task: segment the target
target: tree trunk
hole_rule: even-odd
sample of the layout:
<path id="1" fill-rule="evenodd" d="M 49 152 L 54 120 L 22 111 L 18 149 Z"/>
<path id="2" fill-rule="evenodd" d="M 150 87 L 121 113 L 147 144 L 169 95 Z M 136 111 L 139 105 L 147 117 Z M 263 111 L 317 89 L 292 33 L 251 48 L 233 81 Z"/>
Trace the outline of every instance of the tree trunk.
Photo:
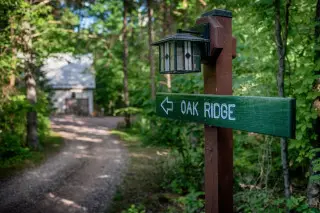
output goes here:
<path id="1" fill-rule="evenodd" d="M 30 148 L 35 149 L 39 149 L 39 144 L 37 130 L 37 113 L 34 108 L 34 106 L 37 102 L 36 83 L 34 76 L 34 67 L 33 62 L 34 64 L 32 49 L 32 40 L 31 33 L 32 35 L 30 23 L 25 20 L 22 24 L 23 34 L 23 44 L 24 48 L 23 49 L 25 69 L 25 75 L 26 93 L 27 99 L 30 103 L 31 107 L 27 114 L 27 143 Z"/>
<path id="2" fill-rule="evenodd" d="M 151 96 L 152 100 L 155 100 L 156 94 L 155 73 L 154 62 L 154 60 L 152 46 L 153 39 L 152 37 L 153 31 L 152 24 L 152 20 L 153 10 L 151 4 L 151 0 L 147 0 L 148 14 L 148 28 L 149 46 L 149 56 L 150 70 L 151 88 Z"/>
<path id="3" fill-rule="evenodd" d="M 313 181 L 311 177 L 315 172 L 313 169 L 314 166 L 311 160 L 310 165 L 310 175 L 307 190 L 308 203 L 310 207 L 320 207 L 319 205 L 320 189 L 320 185 L 319 181 Z M 315 31 L 314 35 L 315 43 L 315 48 L 314 63 L 317 64 L 320 59 L 320 52 L 319 48 L 320 44 L 320 0 L 318 0 L 317 3 L 316 7 L 315 22 Z M 317 136 L 315 141 L 313 141 L 312 145 L 315 149 L 320 147 L 320 117 L 318 116 L 314 124 L 314 128 L 316 135 Z M 318 96 L 313 105 L 320 113 L 320 100 Z M 316 91 L 320 92 L 320 82 L 318 78 L 315 83 L 315 87 L 314 87 Z M 316 152 L 314 160 L 318 159 L 320 156 L 320 152 Z M 320 74 L 320 70 L 315 70 L 314 74 L 316 75 Z"/>
<path id="4" fill-rule="evenodd" d="M 184 11 L 183 14 L 184 12 L 183 19 L 183 28 L 186 28 L 188 24 L 188 13 L 187 15 L 188 11 L 188 2 L 187 0 L 183 0 L 183 7 Z"/>
<path id="5" fill-rule="evenodd" d="M 123 21 L 123 44 L 124 48 L 123 57 L 123 69 L 124 75 L 123 79 L 124 91 L 124 99 L 125 107 L 129 107 L 129 100 L 128 81 L 128 49 L 127 30 L 127 18 L 128 8 L 128 4 L 127 0 L 124 0 Z M 125 114 L 125 123 L 126 127 L 130 127 L 130 115 L 127 111 Z"/>
<path id="6" fill-rule="evenodd" d="M 286 138 L 282 138 L 280 139 L 281 143 L 281 156 L 283 172 L 284 184 L 284 191 L 286 199 L 289 199 L 291 195 L 290 186 L 290 177 L 289 173 L 288 158 L 288 142 Z"/>
<path id="7" fill-rule="evenodd" d="M 163 29 L 162 33 L 162 37 L 164 37 L 171 33 L 171 12 L 167 3 L 166 0 L 163 0 L 162 3 L 163 16 L 162 29 Z M 171 75 L 169 74 L 164 74 L 164 76 L 166 79 L 166 84 L 168 92 L 171 92 Z"/>
<path id="8" fill-rule="evenodd" d="M 34 149 L 38 149 L 39 147 L 38 135 L 37 130 L 37 113 L 33 108 L 37 101 L 36 86 L 36 82 L 32 73 L 31 68 L 32 70 L 30 63 L 28 67 L 29 70 L 26 74 L 25 78 L 26 86 L 27 99 L 31 105 L 31 111 L 27 112 L 27 143 L 30 148 Z"/>
<path id="9" fill-rule="evenodd" d="M 12 55 L 12 61 L 11 66 L 12 68 L 9 79 L 9 87 L 13 88 L 15 85 L 15 81 L 16 63 L 16 53 L 15 40 L 14 23 L 14 16 L 10 17 L 10 38 L 12 46 L 12 51 L 11 49 Z"/>
<path id="10" fill-rule="evenodd" d="M 31 112 L 27 112 L 27 139 L 28 147 L 29 147 L 34 150 L 40 149 L 39 148 L 38 134 L 37 129 L 37 112 L 35 111 L 29 111 Z"/>
<path id="11" fill-rule="evenodd" d="M 279 61 L 277 76 L 277 81 L 278 95 L 281 97 L 285 97 L 284 88 L 284 76 L 286 67 L 285 66 L 285 61 L 287 41 L 288 30 L 289 16 L 289 8 L 292 0 L 286 0 L 284 27 L 283 32 L 280 19 L 280 0 L 274 0 L 275 14 L 275 37 L 278 56 L 278 63 Z M 281 154 L 282 164 L 284 183 L 284 191 L 286 199 L 289 199 L 291 195 L 290 186 L 290 180 L 288 162 L 288 142 L 286 138 L 281 138 Z"/>

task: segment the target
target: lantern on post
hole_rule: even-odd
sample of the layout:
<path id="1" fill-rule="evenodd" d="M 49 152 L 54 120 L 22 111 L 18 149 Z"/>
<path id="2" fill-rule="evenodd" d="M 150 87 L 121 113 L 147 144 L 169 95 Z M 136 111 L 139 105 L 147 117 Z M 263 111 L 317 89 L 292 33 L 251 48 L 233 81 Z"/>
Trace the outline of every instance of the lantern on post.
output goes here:
<path id="1" fill-rule="evenodd" d="M 157 42 L 153 43 L 154 46 L 159 46 L 159 70 L 161 74 L 179 74 L 195 72 L 201 72 L 201 57 L 207 55 L 210 46 L 209 43 L 209 39 L 204 38 L 192 35 L 189 33 L 176 33 L 176 34 L 168 36 L 164 38 Z"/>

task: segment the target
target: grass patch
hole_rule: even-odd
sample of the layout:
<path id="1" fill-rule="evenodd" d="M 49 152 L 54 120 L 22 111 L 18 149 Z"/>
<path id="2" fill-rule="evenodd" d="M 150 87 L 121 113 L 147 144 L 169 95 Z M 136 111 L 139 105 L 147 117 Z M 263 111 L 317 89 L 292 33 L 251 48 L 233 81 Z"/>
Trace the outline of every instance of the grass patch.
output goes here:
<path id="1" fill-rule="evenodd" d="M 138 144 L 141 140 L 142 139 L 140 135 L 138 135 L 133 132 L 129 131 L 127 132 L 119 130 L 112 130 L 111 133 L 115 135 L 119 136 L 120 139 L 128 143 L 129 142 L 134 142 Z"/>
<path id="2" fill-rule="evenodd" d="M 120 185 L 116 194 L 114 197 L 113 202 L 110 208 L 107 212 L 112 213 L 118 213 L 128 209 L 131 207 L 131 211 L 127 212 L 133 212 L 132 207 L 135 211 L 134 212 L 143 212 L 136 209 L 149 209 L 145 212 L 179 212 L 174 207 L 173 200 L 178 197 L 175 195 L 162 192 L 161 185 L 163 178 L 164 171 L 163 170 L 163 162 L 168 158 L 168 149 L 157 147 L 146 147 L 141 144 L 141 137 L 133 132 L 127 131 L 113 130 L 112 133 L 120 137 L 120 139 L 124 141 L 124 144 L 127 148 L 130 156 L 128 170 L 121 185 Z M 174 210 L 170 211 L 169 208 L 174 208 Z"/>
<path id="3" fill-rule="evenodd" d="M 51 132 L 49 136 L 46 139 L 41 145 L 42 146 L 40 150 L 38 151 L 31 151 L 30 152 L 28 148 L 25 148 L 25 153 L 21 154 L 23 155 L 18 155 L 8 159 L 2 160 L 0 162 L 0 179 L 3 179 L 11 176 L 17 172 L 27 168 L 31 168 L 36 166 L 43 162 L 45 159 L 57 153 L 62 148 L 64 144 L 63 142 L 63 138 L 56 133 L 55 132 Z"/>

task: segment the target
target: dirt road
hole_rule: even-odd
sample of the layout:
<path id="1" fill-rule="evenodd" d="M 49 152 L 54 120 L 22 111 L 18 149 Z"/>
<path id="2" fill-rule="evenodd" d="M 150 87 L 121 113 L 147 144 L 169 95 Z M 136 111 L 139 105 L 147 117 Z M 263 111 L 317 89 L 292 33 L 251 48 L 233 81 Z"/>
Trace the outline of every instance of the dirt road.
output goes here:
<path id="1" fill-rule="evenodd" d="M 110 129 L 115 128 L 117 123 L 122 119 L 113 117 L 101 118 L 84 118 L 69 116 L 63 117 L 56 117 L 52 119 L 52 129 L 65 138 L 65 146 L 60 153 L 50 158 L 39 167 L 25 171 L 7 181 L 0 182 L 0 213 L 60 213 L 79 212 L 94 213 L 105 212 L 109 205 L 125 170 L 127 159 L 127 152 L 119 140 L 110 134 Z"/>

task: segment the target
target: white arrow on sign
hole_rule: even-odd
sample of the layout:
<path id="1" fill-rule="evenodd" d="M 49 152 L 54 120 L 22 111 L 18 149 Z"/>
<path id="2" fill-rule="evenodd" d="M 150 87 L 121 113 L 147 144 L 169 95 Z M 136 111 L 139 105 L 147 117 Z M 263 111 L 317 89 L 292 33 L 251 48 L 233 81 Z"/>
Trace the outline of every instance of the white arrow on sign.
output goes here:
<path id="1" fill-rule="evenodd" d="M 166 97 L 161 104 L 162 109 L 164 110 L 167 115 L 168 115 L 169 110 L 170 111 L 173 111 L 173 102 L 168 100 L 168 97 Z M 164 105 L 165 101 L 166 102 L 169 104 L 171 104 L 171 107 L 169 108 L 165 108 Z"/>

